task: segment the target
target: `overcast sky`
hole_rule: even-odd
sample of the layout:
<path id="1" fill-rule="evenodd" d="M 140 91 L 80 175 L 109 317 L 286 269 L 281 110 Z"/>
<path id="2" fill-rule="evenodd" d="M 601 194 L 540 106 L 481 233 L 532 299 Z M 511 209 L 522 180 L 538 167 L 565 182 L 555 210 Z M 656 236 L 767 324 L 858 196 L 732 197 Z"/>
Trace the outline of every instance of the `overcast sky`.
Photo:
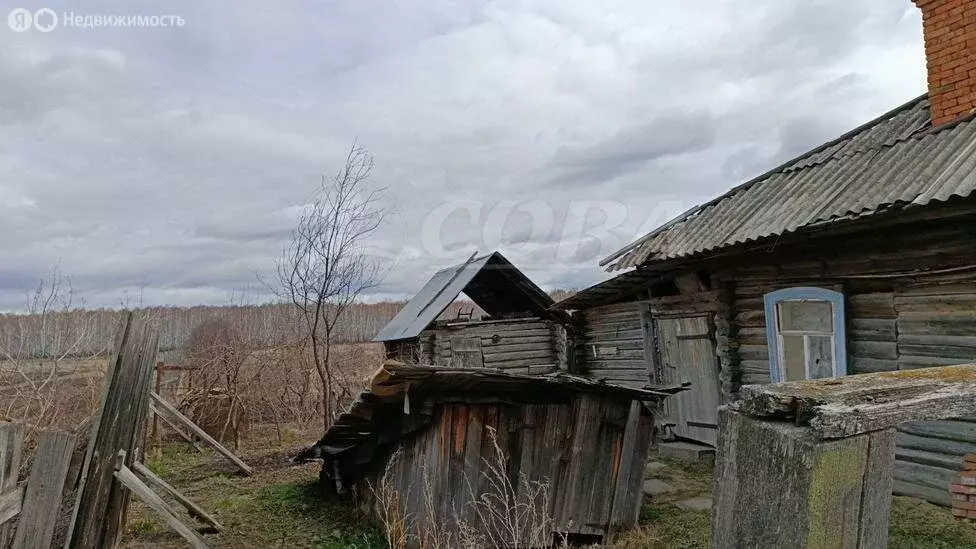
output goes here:
<path id="1" fill-rule="evenodd" d="M 149 304 L 224 303 L 243 287 L 257 301 L 265 297 L 256 277 L 271 271 L 298 213 L 318 184 L 320 174 L 334 172 L 355 138 L 375 156 L 374 183 L 388 188 L 385 198 L 396 212 L 375 243 L 394 267 L 374 298 L 409 296 L 434 271 L 479 251 L 499 249 L 545 288 L 581 287 L 606 278 L 596 262 L 634 238 L 698 203 L 925 92 L 920 13 L 909 0 L 743 1 L 550 0 L 537 2 L 460 0 L 388 1 L 134 1 L 54 0 L 21 6 L 77 15 L 179 15 L 186 25 L 175 28 L 68 28 L 17 33 L 0 23 L 0 310 L 21 308 L 23 291 L 58 264 L 90 306 L 117 306 L 127 293 Z"/>

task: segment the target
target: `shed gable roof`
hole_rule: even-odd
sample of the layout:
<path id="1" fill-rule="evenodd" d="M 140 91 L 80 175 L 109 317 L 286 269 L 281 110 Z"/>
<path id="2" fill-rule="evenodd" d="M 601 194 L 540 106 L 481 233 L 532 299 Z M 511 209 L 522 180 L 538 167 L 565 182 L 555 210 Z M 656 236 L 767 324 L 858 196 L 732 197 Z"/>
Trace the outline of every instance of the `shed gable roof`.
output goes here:
<path id="1" fill-rule="evenodd" d="M 442 312 L 463 292 L 483 310 L 494 317 L 514 313 L 530 313 L 540 316 L 550 316 L 549 308 L 554 302 L 552 298 L 530 280 L 500 253 L 495 252 L 439 271 L 423 287 L 373 339 L 378 342 L 412 338 L 418 335 L 439 317 Z"/>
<path id="2" fill-rule="evenodd" d="M 867 216 L 895 207 L 909 207 L 971 195 L 976 188 L 976 125 L 970 120 L 932 130 L 927 96 L 922 96 L 864 125 L 722 195 L 685 213 L 600 262 L 609 271 L 618 271 L 656 260 L 675 259 L 791 232 L 806 227 Z"/>

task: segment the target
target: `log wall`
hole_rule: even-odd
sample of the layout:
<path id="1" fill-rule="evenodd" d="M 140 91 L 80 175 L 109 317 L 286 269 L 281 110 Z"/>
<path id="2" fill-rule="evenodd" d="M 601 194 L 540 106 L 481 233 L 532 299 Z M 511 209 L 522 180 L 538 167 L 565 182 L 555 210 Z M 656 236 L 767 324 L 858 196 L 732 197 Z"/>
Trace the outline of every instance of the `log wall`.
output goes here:
<path id="1" fill-rule="evenodd" d="M 738 385 L 769 383 L 769 363 L 763 297 L 766 293 L 786 287 L 810 286 L 837 290 L 845 295 L 848 361 L 848 374 L 901 370 L 976 362 L 976 269 L 976 226 L 971 222 L 937 222 L 821 244 L 800 246 L 750 256 L 747 261 L 727 262 L 716 270 L 716 278 L 730 287 L 732 306 L 730 311 L 735 333 L 731 341 L 738 367 L 727 390 L 735 391 Z M 894 493 L 920 497 L 936 503 L 947 504 L 949 479 L 958 474 L 964 453 L 976 451 L 976 419 L 904 425 L 898 429 Z"/>
<path id="2" fill-rule="evenodd" d="M 650 376 L 645 351 L 645 341 L 641 316 L 641 303 L 630 302 L 587 309 L 580 313 L 581 334 L 577 341 L 575 354 L 580 362 L 580 372 L 588 377 L 632 387 L 641 387 L 650 384 Z"/>
<path id="3" fill-rule="evenodd" d="M 565 329 L 557 323 L 537 318 L 474 322 L 452 324 L 423 332 L 420 336 L 420 347 L 434 365 L 446 367 L 466 367 L 458 363 L 454 346 L 462 341 L 469 349 L 472 342 L 480 342 L 483 367 L 501 369 L 512 373 L 536 375 L 550 373 L 558 369 L 566 369 L 565 353 L 557 350 L 557 343 L 565 338 Z"/>
<path id="4" fill-rule="evenodd" d="M 437 403 L 429 426 L 404 439 L 390 458 L 377 464 L 359 489 L 375 510 L 377 486 L 396 496 L 400 511 L 414 518 L 414 533 L 420 541 L 435 531 L 441 543 L 461 545 L 462 525 L 492 546 L 520 547 L 549 546 L 555 533 L 598 536 L 635 525 L 642 497 L 643 472 L 649 448 L 653 418 L 643 405 L 615 398 L 580 395 L 567 402 L 540 404 L 491 404 Z M 499 537 L 508 525 L 487 517 L 501 517 L 518 506 L 522 528 L 515 539 Z M 499 488 L 510 496 L 498 499 Z M 499 505 L 493 511 L 486 505 Z"/>

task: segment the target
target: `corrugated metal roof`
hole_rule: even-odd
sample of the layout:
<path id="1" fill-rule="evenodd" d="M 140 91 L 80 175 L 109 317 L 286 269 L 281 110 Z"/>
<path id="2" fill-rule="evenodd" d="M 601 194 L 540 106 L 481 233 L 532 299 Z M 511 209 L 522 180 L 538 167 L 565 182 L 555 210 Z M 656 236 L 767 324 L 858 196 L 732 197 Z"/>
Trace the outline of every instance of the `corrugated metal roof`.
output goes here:
<path id="1" fill-rule="evenodd" d="M 439 317 L 442 312 L 463 292 L 489 315 L 496 316 L 517 313 L 529 313 L 541 316 L 549 316 L 548 308 L 553 304 L 552 298 L 530 280 L 501 254 L 495 252 L 437 272 L 425 285 L 373 339 L 378 342 L 412 338 L 418 335 Z"/>
<path id="2" fill-rule="evenodd" d="M 653 260 L 674 259 L 795 231 L 803 227 L 868 216 L 890 208 L 944 201 L 954 196 L 967 197 L 976 189 L 976 123 L 967 121 L 932 131 L 927 97 L 923 96 L 833 141 L 819 147 L 680 216 L 602 261 L 609 272 L 625 269 Z"/>
<path id="3" fill-rule="evenodd" d="M 573 295 L 554 304 L 551 309 L 568 310 L 582 309 L 597 305 L 608 304 L 624 298 L 632 299 L 633 294 L 642 289 L 646 290 L 653 281 L 662 277 L 661 273 L 651 273 L 641 270 L 633 270 L 594 285 L 578 292 Z"/>

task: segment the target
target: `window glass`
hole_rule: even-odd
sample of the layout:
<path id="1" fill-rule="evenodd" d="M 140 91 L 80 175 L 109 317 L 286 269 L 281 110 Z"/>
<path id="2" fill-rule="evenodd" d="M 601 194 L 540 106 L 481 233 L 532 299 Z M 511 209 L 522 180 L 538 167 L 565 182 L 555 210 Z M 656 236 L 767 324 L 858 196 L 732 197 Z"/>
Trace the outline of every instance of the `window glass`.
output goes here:
<path id="1" fill-rule="evenodd" d="M 800 335 L 786 335 L 782 337 L 782 353 L 786 378 L 785 381 L 795 381 L 805 379 L 805 370 L 804 365 L 805 353 L 804 336 Z"/>
<path id="2" fill-rule="evenodd" d="M 828 336 L 808 336 L 809 358 L 809 378 L 813 379 L 833 377 L 833 338 Z"/>
<path id="3" fill-rule="evenodd" d="M 780 330 L 785 331 L 797 331 L 827 333 L 833 333 L 832 308 L 831 303 L 824 301 L 783 301 L 778 303 L 778 311 Z"/>

